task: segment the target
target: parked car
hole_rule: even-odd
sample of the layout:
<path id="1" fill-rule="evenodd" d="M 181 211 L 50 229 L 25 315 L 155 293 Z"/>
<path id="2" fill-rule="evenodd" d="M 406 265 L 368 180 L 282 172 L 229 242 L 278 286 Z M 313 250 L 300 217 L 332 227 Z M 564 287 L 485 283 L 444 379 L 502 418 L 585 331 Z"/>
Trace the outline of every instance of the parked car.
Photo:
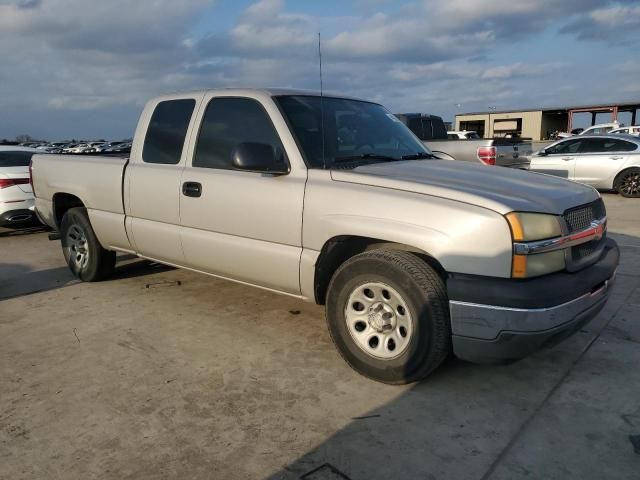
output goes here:
<path id="1" fill-rule="evenodd" d="M 30 147 L 8 146 L 0 146 L 0 226 L 18 226 L 32 221 L 36 218 L 34 212 L 34 201 L 29 176 L 29 164 L 33 155 L 42 151 Z"/>
<path id="2" fill-rule="evenodd" d="M 606 123 L 594 125 L 586 129 L 582 128 L 578 128 L 572 129 L 570 133 L 564 132 L 558 132 L 556 136 L 558 139 L 567 138 L 578 135 L 601 135 L 606 134 L 619 127 L 621 125 L 615 121 L 611 123 Z"/>
<path id="3" fill-rule="evenodd" d="M 624 127 L 615 129 L 610 131 L 609 134 L 628 134 L 636 136 L 640 136 L 640 126 L 630 126 L 628 127 Z"/>
<path id="4" fill-rule="evenodd" d="M 452 160 L 459 160 L 478 163 L 524 169 L 528 168 L 528 157 L 532 151 L 531 139 L 519 138 L 467 139 L 449 139 L 442 118 L 438 116 L 418 113 L 394 115 L 411 130 L 438 158 Z"/>
<path id="5" fill-rule="evenodd" d="M 132 144 L 128 142 L 120 142 L 113 146 L 104 150 L 102 150 L 106 153 L 129 153 L 131 150 Z"/>
<path id="6" fill-rule="evenodd" d="M 72 273 L 86 282 L 108 277 L 114 269 L 117 250 L 325 305 L 329 332 L 341 355 L 355 370 L 372 379 L 399 385 L 428 376 L 453 351 L 458 357 L 476 361 L 514 360 L 557 342 L 583 327 L 605 304 L 620 254 L 614 241 L 606 237 L 606 209 L 598 193 L 591 187 L 541 174 L 534 183 L 533 174 L 513 169 L 490 169 L 478 164 L 434 159 L 428 148 L 382 106 L 368 101 L 283 90 L 225 89 L 164 96 L 148 101 L 139 120 L 130 157 L 39 155 L 33 159 L 32 176 L 38 214 L 60 234 L 62 251 Z"/>
<path id="7" fill-rule="evenodd" d="M 476 131 L 468 131 L 464 130 L 462 131 L 448 131 L 447 134 L 448 139 L 453 140 L 479 139 L 481 138 Z"/>
<path id="8" fill-rule="evenodd" d="M 621 125 L 617 122 L 612 123 L 605 123 L 591 126 L 585 129 L 577 135 L 604 135 L 617 128 Z"/>
<path id="9" fill-rule="evenodd" d="M 95 152 L 95 150 L 94 146 L 90 143 L 80 143 L 66 149 L 67 153 L 78 154 L 87 153 L 91 153 Z"/>
<path id="10" fill-rule="evenodd" d="M 568 132 L 562 132 L 556 131 L 556 132 L 553 139 L 555 140 L 564 138 L 568 138 L 572 136 L 581 134 L 584 130 L 584 128 L 575 128 Z"/>
<path id="11" fill-rule="evenodd" d="M 588 136 L 582 135 L 558 141 L 531 155 L 530 170 L 557 176 L 584 183 L 603 190 L 614 190 L 626 197 L 640 197 L 640 139 L 634 136 L 622 134 Z"/>
<path id="12" fill-rule="evenodd" d="M 78 143 L 70 143 L 68 144 L 62 148 L 62 153 L 72 153 L 71 150 L 75 148 L 75 147 L 79 145 Z"/>
<path id="13" fill-rule="evenodd" d="M 110 151 L 110 149 L 124 142 L 120 141 L 113 141 L 109 142 L 105 142 L 100 145 L 96 147 L 96 151 L 99 152 Z"/>

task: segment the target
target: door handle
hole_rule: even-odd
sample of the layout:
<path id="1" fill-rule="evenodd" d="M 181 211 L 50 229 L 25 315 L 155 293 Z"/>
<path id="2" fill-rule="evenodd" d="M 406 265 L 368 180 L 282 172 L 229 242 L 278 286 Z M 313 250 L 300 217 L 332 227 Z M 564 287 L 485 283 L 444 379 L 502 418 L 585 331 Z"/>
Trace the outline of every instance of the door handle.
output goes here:
<path id="1" fill-rule="evenodd" d="M 623 158 L 620 156 L 611 156 L 610 159 L 615 160 L 619 160 Z"/>
<path id="2" fill-rule="evenodd" d="M 197 182 L 184 182 L 182 186 L 182 191 L 183 195 L 191 197 L 200 197 L 202 193 L 202 185 Z"/>
<path id="3" fill-rule="evenodd" d="M 573 157 L 562 157 L 562 160 L 567 161 L 573 160 Z"/>

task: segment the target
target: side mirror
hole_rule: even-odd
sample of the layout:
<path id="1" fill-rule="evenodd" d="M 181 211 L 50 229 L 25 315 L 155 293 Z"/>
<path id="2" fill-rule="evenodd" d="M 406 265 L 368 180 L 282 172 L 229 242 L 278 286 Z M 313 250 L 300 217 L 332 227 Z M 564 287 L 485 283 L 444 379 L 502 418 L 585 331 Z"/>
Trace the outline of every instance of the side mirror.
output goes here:
<path id="1" fill-rule="evenodd" d="M 538 156 L 547 156 L 548 154 L 548 152 L 544 149 L 543 149 L 538 152 Z"/>
<path id="2" fill-rule="evenodd" d="M 245 142 L 238 144 L 231 154 L 232 160 L 232 165 L 234 169 L 277 175 L 284 175 L 289 173 L 289 168 L 285 160 L 283 152 L 276 152 L 272 146 L 267 144 L 252 142 Z"/>

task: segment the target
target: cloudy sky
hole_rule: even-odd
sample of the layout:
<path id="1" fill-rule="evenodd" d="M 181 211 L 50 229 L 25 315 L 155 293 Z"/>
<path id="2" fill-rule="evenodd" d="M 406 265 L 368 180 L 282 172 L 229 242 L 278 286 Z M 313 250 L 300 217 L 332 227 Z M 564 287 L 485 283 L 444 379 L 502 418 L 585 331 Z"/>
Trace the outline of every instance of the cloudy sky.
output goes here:
<path id="1" fill-rule="evenodd" d="M 317 32 L 322 32 L 325 89 L 380 101 L 394 111 L 423 111 L 452 119 L 456 112 L 511 108 L 640 100 L 640 2 L 636 0 L 353 0 L 253 0 L 0 0 L 0 138 L 26 133 L 51 140 L 75 137 L 121 138 L 132 134 L 142 105 L 152 95 L 189 89 L 228 86 L 275 86 L 318 89 Z"/>

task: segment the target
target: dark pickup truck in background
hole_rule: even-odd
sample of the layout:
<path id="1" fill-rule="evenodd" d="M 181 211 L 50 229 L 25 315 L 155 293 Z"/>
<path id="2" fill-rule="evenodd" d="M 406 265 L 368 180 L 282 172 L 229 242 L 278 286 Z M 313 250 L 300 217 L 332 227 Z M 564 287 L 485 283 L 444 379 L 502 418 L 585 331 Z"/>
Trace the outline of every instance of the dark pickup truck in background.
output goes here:
<path id="1" fill-rule="evenodd" d="M 478 162 L 489 165 L 494 165 L 515 168 L 527 169 L 529 165 L 529 156 L 532 152 L 532 146 L 531 139 L 525 138 L 460 139 L 449 139 L 445 125 L 441 117 L 433 115 L 417 113 L 394 114 L 404 124 L 437 156 L 444 159 Z"/>

